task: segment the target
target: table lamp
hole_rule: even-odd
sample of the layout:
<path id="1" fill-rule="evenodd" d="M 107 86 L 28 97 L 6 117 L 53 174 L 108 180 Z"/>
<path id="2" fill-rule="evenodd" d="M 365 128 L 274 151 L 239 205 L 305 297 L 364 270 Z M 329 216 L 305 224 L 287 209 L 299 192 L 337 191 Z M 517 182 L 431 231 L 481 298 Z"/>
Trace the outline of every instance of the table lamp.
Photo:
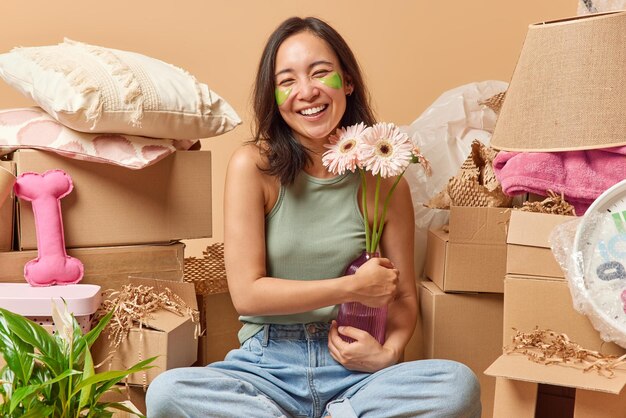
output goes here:
<path id="1" fill-rule="evenodd" d="M 491 139 L 491 146 L 497 150 L 528 152 L 547 152 L 598 149 L 626 145 L 626 11 L 590 15 L 530 25 Z"/>

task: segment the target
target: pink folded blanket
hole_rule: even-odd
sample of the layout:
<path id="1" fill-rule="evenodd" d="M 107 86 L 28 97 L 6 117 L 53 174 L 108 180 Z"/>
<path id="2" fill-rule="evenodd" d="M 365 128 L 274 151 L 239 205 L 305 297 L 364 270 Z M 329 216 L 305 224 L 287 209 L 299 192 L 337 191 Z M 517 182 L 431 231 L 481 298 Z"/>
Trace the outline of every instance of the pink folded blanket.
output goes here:
<path id="1" fill-rule="evenodd" d="M 532 152 L 527 153 L 507 152 L 499 152 L 493 162 L 496 177 L 500 182 L 505 194 L 512 195 L 527 193 L 532 193 L 547 196 L 547 190 L 551 190 L 558 194 L 563 193 L 566 200 L 574 206 L 577 215 L 582 216 L 593 201 L 604 191 L 621 180 L 626 178 L 626 146 L 602 149 L 579 151 L 555 152 Z"/>

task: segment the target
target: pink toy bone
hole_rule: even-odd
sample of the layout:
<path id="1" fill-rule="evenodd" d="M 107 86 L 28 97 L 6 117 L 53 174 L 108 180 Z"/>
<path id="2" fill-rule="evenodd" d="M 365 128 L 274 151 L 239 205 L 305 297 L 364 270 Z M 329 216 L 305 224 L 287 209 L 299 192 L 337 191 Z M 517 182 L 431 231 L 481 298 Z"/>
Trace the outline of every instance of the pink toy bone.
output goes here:
<path id="1" fill-rule="evenodd" d="M 626 314 L 626 290 L 624 290 L 621 295 L 621 299 L 623 304 L 623 309 Z"/>
<path id="2" fill-rule="evenodd" d="M 60 199 L 69 194 L 74 187 L 71 178 L 63 170 L 51 170 L 41 174 L 32 172 L 22 173 L 18 178 L 14 187 L 15 194 L 20 198 L 27 201 L 31 201 L 35 220 L 38 254 L 37 258 L 26 263 L 24 270 L 24 275 L 27 281 L 33 286 L 48 286 L 56 284 L 75 284 L 82 279 L 84 270 L 82 262 L 76 258 L 66 255 Z"/>

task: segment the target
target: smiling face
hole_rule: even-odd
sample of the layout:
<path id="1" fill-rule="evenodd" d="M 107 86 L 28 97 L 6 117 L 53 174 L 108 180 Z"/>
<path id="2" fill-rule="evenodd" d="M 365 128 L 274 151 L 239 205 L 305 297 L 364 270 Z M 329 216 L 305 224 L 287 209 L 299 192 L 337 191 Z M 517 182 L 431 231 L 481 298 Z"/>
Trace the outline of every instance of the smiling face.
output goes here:
<path id="1" fill-rule="evenodd" d="M 326 143 L 327 138 L 337 128 L 346 108 L 346 95 L 352 91 L 352 87 L 345 80 L 337 56 L 325 41 L 309 32 L 305 31 L 291 36 L 282 43 L 277 52 L 275 71 L 276 97 L 280 114 L 284 120 L 291 128 L 297 139 L 306 147 Z"/>

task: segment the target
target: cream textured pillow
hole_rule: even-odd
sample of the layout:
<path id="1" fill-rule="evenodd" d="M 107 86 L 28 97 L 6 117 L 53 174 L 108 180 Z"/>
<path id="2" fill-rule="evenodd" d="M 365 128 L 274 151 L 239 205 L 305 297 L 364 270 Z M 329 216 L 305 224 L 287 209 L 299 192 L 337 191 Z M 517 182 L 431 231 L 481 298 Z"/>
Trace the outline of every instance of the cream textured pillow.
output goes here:
<path id="1" fill-rule="evenodd" d="M 136 53 L 94 46 L 66 39 L 63 43 L 51 46 L 14 48 L 11 52 L 0 54 L 0 77 L 10 85 L 32 99 L 58 121 L 74 130 L 92 133 L 117 133 L 156 138 L 183 139 L 195 139 L 211 137 L 228 132 L 242 122 L 229 104 L 207 86 L 185 71 L 168 63 Z"/>

